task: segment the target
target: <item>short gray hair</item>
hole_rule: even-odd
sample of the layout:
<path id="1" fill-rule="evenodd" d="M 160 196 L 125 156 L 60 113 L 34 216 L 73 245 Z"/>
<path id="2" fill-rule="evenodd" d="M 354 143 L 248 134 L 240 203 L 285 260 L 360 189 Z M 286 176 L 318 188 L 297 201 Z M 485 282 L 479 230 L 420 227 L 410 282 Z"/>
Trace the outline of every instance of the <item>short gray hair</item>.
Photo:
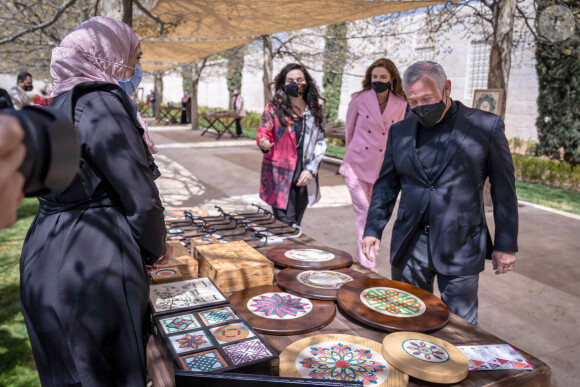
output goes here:
<path id="1" fill-rule="evenodd" d="M 444 88 L 447 77 L 441 65 L 433 61 L 419 61 L 407 68 L 403 75 L 402 86 L 404 90 L 408 86 L 416 82 L 423 77 L 427 76 L 434 80 L 440 90 Z"/>

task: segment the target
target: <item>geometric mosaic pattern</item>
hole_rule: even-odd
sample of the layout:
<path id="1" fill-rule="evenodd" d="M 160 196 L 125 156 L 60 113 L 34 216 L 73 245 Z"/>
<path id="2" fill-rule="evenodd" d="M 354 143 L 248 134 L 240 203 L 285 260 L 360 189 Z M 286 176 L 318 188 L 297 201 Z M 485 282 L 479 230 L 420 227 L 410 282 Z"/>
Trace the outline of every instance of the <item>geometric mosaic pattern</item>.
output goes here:
<path id="1" fill-rule="evenodd" d="M 389 372 L 385 359 L 376 352 L 364 346 L 352 343 L 339 343 L 325 342 L 305 349 L 296 357 L 296 368 L 302 377 L 306 378 L 348 381 L 358 381 L 363 383 L 364 385 L 381 384 L 387 379 Z"/>
<path id="2" fill-rule="evenodd" d="M 197 322 L 192 314 L 178 316 L 162 319 L 160 322 L 163 328 L 166 333 L 171 333 L 180 332 L 193 329 L 200 327 L 200 324 Z"/>
<path id="3" fill-rule="evenodd" d="M 193 351 L 213 346 L 211 341 L 203 330 L 195 331 L 196 332 L 185 333 L 168 336 L 168 338 L 172 345 L 176 353 L 181 353 Z"/>
<path id="4" fill-rule="evenodd" d="M 361 301 L 369 308 L 383 314 L 396 317 L 414 317 L 420 315 L 425 312 L 426 307 L 423 301 L 417 297 L 405 291 L 393 288 L 385 287 L 372 287 L 361 292 L 360 297 Z"/>
<path id="5" fill-rule="evenodd" d="M 205 324 L 208 326 L 214 325 L 229 321 L 237 320 L 238 318 L 229 307 L 225 307 L 223 308 L 215 309 L 199 313 Z"/>
<path id="6" fill-rule="evenodd" d="M 254 335 L 248 328 L 244 323 L 236 323 L 227 325 L 210 329 L 210 330 L 219 343 L 229 343 L 247 338 L 255 337 Z"/>
<path id="7" fill-rule="evenodd" d="M 417 359 L 425 361 L 431 363 L 441 363 L 445 362 L 449 360 L 449 355 L 447 351 L 443 348 L 436 344 L 428 341 L 423 340 L 409 339 L 411 340 L 406 340 L 401 344 L 406 353 Z"/>
<path id="8" fill-rule="evenodd" d="M 195 371 L 206 372 L 228 367 L 226 362 L 216 349 L 208 351 L 194 354 L 186 356 L 180 357 L 180 360 L 186 370 L 191 371 Z"/>
<path id="9" fill-rule="evenodd" d="M 243 363 L 247 363 L 272 356 L 270 352 L 260 341 L 256 339 L 222 347 L 234 365 L 238 365 Z"/>
<path id="10" fill-rule="evenodd" d="M 292 319 L 302 317 L 307 314 L 312 310 L 313 306 L 309 300 L 305 298 L 294 296 L 288 293 L 282 292 L 275 293 L 265 293 L 254 297 L 249 300 L 247 304 L 248 310 L 261 317 L 272 319 Z"/>

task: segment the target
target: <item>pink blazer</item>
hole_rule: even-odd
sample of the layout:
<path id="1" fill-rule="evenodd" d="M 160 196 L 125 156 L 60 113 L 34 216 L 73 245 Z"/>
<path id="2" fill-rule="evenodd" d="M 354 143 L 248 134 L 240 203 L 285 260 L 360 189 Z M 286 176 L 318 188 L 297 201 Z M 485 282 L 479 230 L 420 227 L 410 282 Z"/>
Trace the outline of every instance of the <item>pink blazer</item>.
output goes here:
<path id="1" fill-rule="evenodd" d="M 353 96 L 347 110 L 345 129 L 346 147 L 346 153 L 339 171 L 345 177 L 355 178 L 368 183 L 374 184 L 383 161 L 388 131 L 391 125 L 403 119 L 407 104 L 405 100 L 391 92 L 387 104 L 382 116 L 381 114 L 376 94 L 373 90 L 367 90 Z"/>

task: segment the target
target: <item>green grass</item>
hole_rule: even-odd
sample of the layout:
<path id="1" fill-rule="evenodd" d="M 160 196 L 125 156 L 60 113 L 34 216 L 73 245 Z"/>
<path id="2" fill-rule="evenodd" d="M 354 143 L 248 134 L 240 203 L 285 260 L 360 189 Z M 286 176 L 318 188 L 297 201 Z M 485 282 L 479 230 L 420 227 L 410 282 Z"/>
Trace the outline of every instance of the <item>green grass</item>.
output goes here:
<path id="1" fill-rule="evenodd" d="M 0 285 L 0 386 L 25 387 L 40 386 L 20 305 L 19 288 L 19 260 L 21 248 L 28 229 L 38 209 L 38 202 L 36 198 L 24 200 L 18 211 L 18 220 L 15 225 L 0 232 L 0 269 L 2 269 L 2 278 Z"/>
<path id="2" fill-rule="evenodd" d="M 580 192 L 541 184 L 524 182 L 522 181 L 516 180 L 516 188 L 519 201 L 520 200 L 552 208 L 577 214 L 580 214 Z"/>

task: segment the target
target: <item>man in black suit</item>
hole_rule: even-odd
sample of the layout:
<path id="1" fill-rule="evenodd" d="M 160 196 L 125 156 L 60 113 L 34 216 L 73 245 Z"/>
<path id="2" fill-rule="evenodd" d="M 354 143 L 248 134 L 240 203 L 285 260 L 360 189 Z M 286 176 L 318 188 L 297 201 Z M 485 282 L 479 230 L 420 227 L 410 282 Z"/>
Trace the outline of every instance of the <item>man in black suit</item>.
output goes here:
<path id="1" fill-rule="evenodd" d="M 385 156 L 380 173 L 374 185 L 363 240 L 363 252 L 372 260 L 370 252 L 372 246 L 378 254 L 383 229 L 390 218 L 400 191 L 401 195 L 398 212 L 391 237 L 391 251 L 392 279 L 412 284 L 431 292 L 436 274 L 442 299 L 452 312 L 477 325 L 477 296 L 479 273 L 484 270 L 484 259 L 491 257 L 496 275 L 513 270 L 516 261 L 518 222 L 518 211 L 513 164 L 502 120 L 496 115 L 470 108 L 450 99 L 451 85 L 441 65 L 430 61 L 421 61 L 410 66 L 404 73 L 403 86 L 412 112 L 402 121 L 393 125 L 389 131 Z M 483 201 L 483 185 L 488 176 L 490 180 L 494 206 L 495 236 L 493 247 L 486 222 Z"/>

